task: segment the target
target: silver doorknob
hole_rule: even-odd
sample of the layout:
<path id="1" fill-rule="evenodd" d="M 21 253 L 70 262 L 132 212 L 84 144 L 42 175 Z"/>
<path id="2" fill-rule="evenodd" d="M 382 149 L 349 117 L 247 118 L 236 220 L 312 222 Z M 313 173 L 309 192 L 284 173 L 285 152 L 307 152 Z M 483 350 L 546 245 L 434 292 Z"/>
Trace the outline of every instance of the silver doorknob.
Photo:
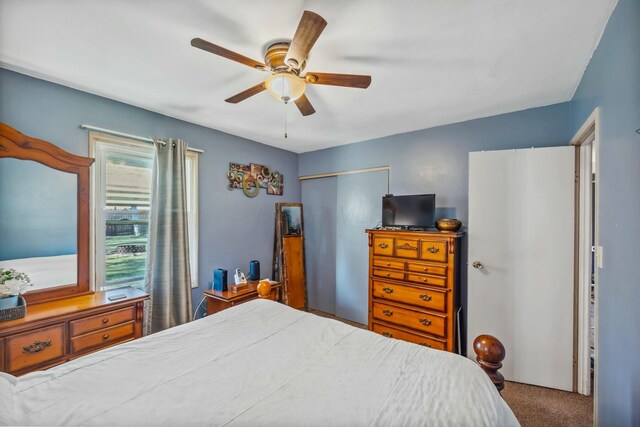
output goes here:
<path id="1" fill-rule="evenodd" d="M 479 261 L 474 261 L 472 265 L 473 265 L 473 267 L 477 269 L 481 269 L 483 268 L 483 264 Z"/>

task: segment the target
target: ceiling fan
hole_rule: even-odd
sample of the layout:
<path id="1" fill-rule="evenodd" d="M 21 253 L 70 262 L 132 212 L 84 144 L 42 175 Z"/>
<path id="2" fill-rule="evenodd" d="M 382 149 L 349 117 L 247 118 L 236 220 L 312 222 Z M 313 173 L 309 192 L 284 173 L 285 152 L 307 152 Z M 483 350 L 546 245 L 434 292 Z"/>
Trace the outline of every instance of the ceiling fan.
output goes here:
<path id="1" fill-rule="evenodd" d="M 194 38 L 191 42 L 192 46 L 240 63 L 261 71 L 271 72 L 271 76 L 264 81 L 225 100 L 229 103 L 238 103 L 256 94 L 266 90 L 276 99 L 285 103 L 293 101 L 304 117 L 313 114 L 315 110 L 304 93 L 307 84 L 340 86 L 366 89 L 371 84 L 371 77 L 366 75 L 337 74 L 333 73 L 306 72 L 302 76 L 309 52 L 328 23 L 319 15 L 310 11 L 304 11 L 294 36 L 291 42 L 277 42 L 268 47 L 264 59 L 264 64 L 199 38 Z"/>

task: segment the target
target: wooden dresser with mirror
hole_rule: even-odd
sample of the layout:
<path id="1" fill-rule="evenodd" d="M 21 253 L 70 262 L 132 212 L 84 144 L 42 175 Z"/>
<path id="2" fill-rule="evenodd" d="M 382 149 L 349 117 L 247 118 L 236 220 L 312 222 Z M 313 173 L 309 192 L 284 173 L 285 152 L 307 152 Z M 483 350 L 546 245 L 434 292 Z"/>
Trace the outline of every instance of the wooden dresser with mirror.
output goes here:
<path id="1" fill-rule="evenodd" d="M 90 232 L 90 169 L 94 159 L 71 154 L 51 143 L 24 135 L 6 124 L 0 122 L 0 197 L 4 201 L 0 206 L 0 268 L 12 268 L 28 275 L 35 286 L 23 295 L 27 303 L 26 318 L 0 322 L 0 371 L 18 375 L 51 367 L 109 346 L 141 337 L 144 301 L 149 298 L 147 294 L 131 287 L 98 292 L 91 289 Z"/>

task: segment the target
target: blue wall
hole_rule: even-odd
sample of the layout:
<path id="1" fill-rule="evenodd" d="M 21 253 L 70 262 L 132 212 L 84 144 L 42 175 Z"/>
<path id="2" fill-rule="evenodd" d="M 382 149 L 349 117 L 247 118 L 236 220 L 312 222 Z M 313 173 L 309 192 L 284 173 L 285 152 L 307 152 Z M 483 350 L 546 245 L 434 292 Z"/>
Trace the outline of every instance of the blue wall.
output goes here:
<path id="1" fill-rule="evenodd" d="M 250 259 L 260 260 L 262 276 L 271 275 L 275 202 L 300 202 L 300 186 L 297 176 L 297 154 L 268 146 L 118 102 L 6 70 L 0 68 L 0 121 L 8 124 L 25 134 L 47 140 L 74 154 L 88 156 L 88 133 L 77 126 L 83 123 L 143 136 L 151 135 L 163 138 L 169 137 L 185 139 L 192 147 L 206 150 L 200 159 L 199 180 L 200 215 L 199 220 L 199 288 L 193 289 L 194 306 L 199 303 L 203 292 L 212 281 L 212 269 L 220 267 L 232 270 L 238 267 L 247 272 Z M 281 172 L 284 176 L 284 197 L 272 196 L 263 191 L 255 198 L 249 199 L 239 190 L 227 191 L 226 173 L 229 162 L 250 163 L 261 163 Z"/>
<path id="2" fill-rule="evenodd" d="M 466 224 L 467 220 L 468 180 L 468 153 L 472 151 L 567 145 L 571 137 L 569 103 L 563 103 L 550 106 L 407 133 L 301 154 L 299 158 L 299 174 L 305 175 L 386 165 L 390 166 L 390 192 L 396 194 L 436 193 L 436 201 L 440 216 L 456 217 Z"/>
<path id="3" fill-rule="evenodd" d="M 640 331 L 640 264 L 637 259 L 640 251 L 640 135 L 634 131 L 640 127 L 640 0 L 619 0 L 571 103 L 571 131 L 576 132 L 596 107 L 600 108 L 600 243 L 603 247 L 603 268 L 599 273 L 599 282 L 598 405 L 597 410 L 599 426 L 640 426 Z"/>

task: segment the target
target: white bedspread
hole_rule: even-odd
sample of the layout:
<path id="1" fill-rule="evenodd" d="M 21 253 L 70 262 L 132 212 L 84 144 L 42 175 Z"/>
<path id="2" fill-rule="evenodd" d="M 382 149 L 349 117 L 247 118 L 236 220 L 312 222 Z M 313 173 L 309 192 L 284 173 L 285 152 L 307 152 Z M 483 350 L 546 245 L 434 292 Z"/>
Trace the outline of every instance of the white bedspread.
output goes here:
<path id="1" fill-rule="evenodd" d="M 15 391 L 15 415 L 17 424 L 40 425 L 164 425 L 168 426 L 207 425 L 349 426 L 368 425 L 388 426 L 399 425 L 485 426 L 518 425 L 514 416 L 484 372 L 470 360 L 460 356 L 382 337 L 335 321 L 298 311 L 270 301 L 256 300 L 188 324 L 89 355 L 47 371 L 28 374 L 18 380 Z"/>
<path id="2" fill-rule="evenodd" d="M 27 290 L 32 291 L 58 286 L 73 284 L 77 283 L 77 254 L 70 255 L 64 255 L 16 259 L 0 261 L 0 267 L 7 268 L 12 268 L 19 272 L 27 274 L 34 285 Z"/>

